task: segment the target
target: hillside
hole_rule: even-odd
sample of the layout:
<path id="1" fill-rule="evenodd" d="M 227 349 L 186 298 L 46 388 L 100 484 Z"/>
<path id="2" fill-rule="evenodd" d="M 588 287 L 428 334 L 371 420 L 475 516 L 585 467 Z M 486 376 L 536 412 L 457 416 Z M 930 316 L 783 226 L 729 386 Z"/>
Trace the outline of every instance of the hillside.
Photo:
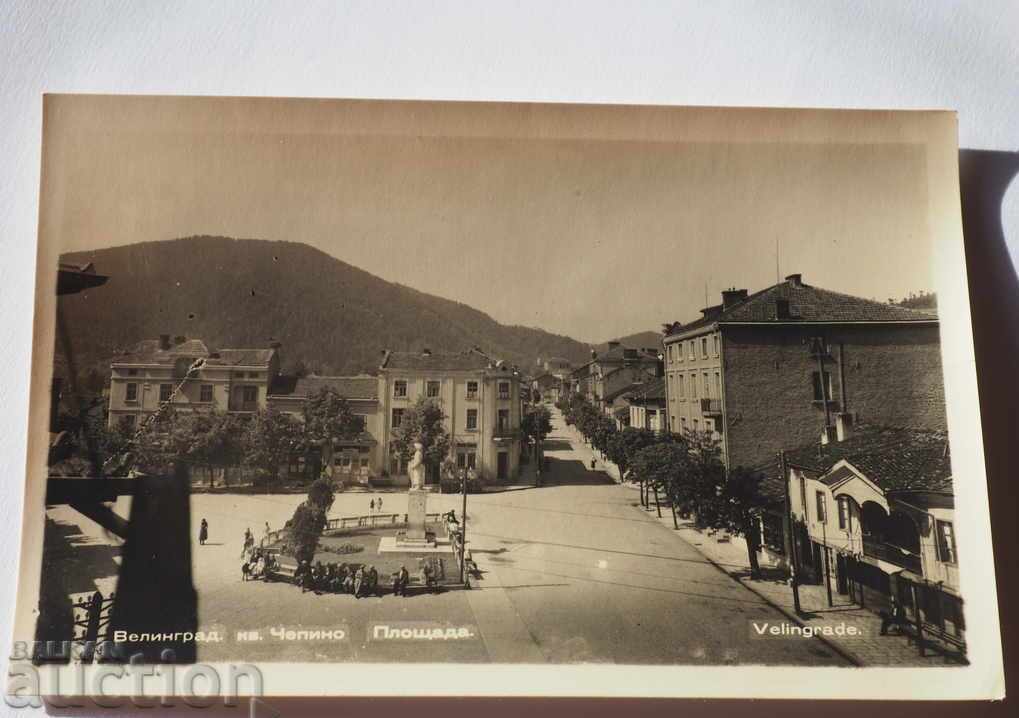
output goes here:
<path id="1" fill-rule="evenodd" d="M 507 326 L 468 306 L 383 280 L 306 245 L 286 242 L 206 237 L 144 243 L 64 256 L 61 261 L 79 264 L 94 262 L 97 272 L 111 277 L 104 287 L 62 299 L 80 369 L 107 372 L 110 358 L 140 340 L 166 334 L 201 338 L 219 348 L 265 346 L 271 341 L 281 342 L 285 370 L 300 360 L 310 370 L 322 373 L 355 373 L 377 369 L 382 349 L 458 351 L 472 346 L 526 368 L 540 356 L 560 356 L 579 362 L 589 356 L 590 346 L 573 339 L 522 326 Z"/>

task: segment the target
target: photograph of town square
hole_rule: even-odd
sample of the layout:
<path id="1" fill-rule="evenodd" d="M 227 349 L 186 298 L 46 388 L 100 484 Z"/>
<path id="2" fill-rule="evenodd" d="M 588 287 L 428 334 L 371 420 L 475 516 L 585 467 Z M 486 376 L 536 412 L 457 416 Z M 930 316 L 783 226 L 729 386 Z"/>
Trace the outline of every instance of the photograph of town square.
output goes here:
<path id="1" fill-rule="evenodd" d="M 67 98 L 67 121 L 102 122 L 57 147 L 51 164 L 63 193 L 52 224 L 60 229 L 44 535 L 34 661 L 160 661 L 554 663 L 846 666 L 960 666 L 967 662 L 936 289 L 925 222 L 923 154 L 909 145 L 673 143 L 339 132 L 350 106 L 300 106 L 278 126 L 222 132 L 224 100 Z M 116 115 L 153 118 L 161 107 L 191 119 L 176 131 L 127 132 Z"/>

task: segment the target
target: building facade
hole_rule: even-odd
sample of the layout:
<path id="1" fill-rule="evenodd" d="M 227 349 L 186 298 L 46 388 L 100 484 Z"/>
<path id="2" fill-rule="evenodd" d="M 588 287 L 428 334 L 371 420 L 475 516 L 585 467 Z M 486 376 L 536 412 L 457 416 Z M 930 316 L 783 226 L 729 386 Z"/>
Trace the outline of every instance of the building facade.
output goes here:
<path id="1" fill-rule="evenodd" d="M 420 397 L 435 402 L 443 409 L 445 426 L 451 438 L 451 458 L 459 467 L 473 469 L 484 478 L 505 483 L 518 478 L 521 450 L 520 426 L 522 402 L 519 374 L 504 363 L 493 359 L 476 350 L 453 354 L 434 353 L 426 349 L 420 352 L 385 352 L 379 371 L 378 388 L 382 460 L 386 471 L 391 477 L 406 477 L 406 464 L 392 445 L 393 429 L 399 426 L 405 413 Z M 433 474 L 427 477 L 429 483 L 436 483 L 439 477 Z"/>
<path id="2" fill-rule="evenodd" d="M 202 340 L 163 335 L 157 340 L 144 340 L 131 351 L 116 358 L 111 362 L 111 375 L 108 423 L 110 427 L 120 426 L 131 429 L 168 401 L 176 411 L 222 411 L 243 414 L 250 414 L 266 407 L 271 383 L 279 373 L 279 345 L 255 349 L 210 349 Z"/>
<path id="3" fill-rule="evenodd" d="M 912 427 L 944 431 L 946 423 L 937 316 L 929 313 L 837 293 L 806 285 L 800 275 L 790 275 L 785 281 L 749 296 L 746 290 L 723 291 L 721 304 L 703 309 L 701 318 L 686 325 L 674 324 L 664 338 L 669 424 L 671 431 L 711 431 L 721 441 L 726 467 L 755 466 L 770 459 L 785 446 L 809 443 L 821 430 L 834 434 L 837 421 Z"/>
<path id="4" fill-rule="evenodd" d="M 377 377 L 369 375 L 337 377 L 311 375 L 303 377 L 279 376 L 271 384 L 267 402 L 270 408 L 302 419 L 304 407 L 308 398 L 325 389 L 334 392 L 345 400 L 360 427 L 359 435 L 336 442 L 333 448 L 331 466 L 321 466 L 322 456 L 314 452 L 309 455 L 295 456 L 289 473 L 316 476 L 323 470 L 336 481 L 351 484 L 365 485 L 381 476 L 384 466 L 382 453 L 378 439 L 383 434 L 378 394 L 379 386 Z"/>
<path id="5" fill-rule="evenodd" d="M 788 503 L 794 526 L 795 546 L 787 546 L 795 555 L 797 571 L 801 581 L 828 585 L 833 593 L 848 595 L 854 602 L 878 612 L 890 612 L 893 595 L 914 625 L 918 620 L 925 632 L 964 650 L 965 628 L 959 584 L 959 565 L 955 534 L 953 481 L 946 433 L 908 429 L 864 426 L 813 446 L 807 446 L 788 452 L 786 460 Z"/>

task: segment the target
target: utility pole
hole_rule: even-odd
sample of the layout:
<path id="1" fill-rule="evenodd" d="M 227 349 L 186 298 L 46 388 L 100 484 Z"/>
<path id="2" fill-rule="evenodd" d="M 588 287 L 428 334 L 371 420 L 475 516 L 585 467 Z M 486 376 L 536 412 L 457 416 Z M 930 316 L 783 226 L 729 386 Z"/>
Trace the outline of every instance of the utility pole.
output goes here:
<path id="1" fill-rule="evenodd" d="M 800 602 L 798 580 L 798 569 L 796 543 L 796 537 L 794 533 L 794 524 L 791 509 L 788 468 L 784 451 L 780 451 L 778 455 L 780 469 L 784 487 L 785 521 L 789 538 L 790 582 L 793 595 L 794 609 L 797 615 L 802 614 Z"/>
<path id="2" fill-rule="evenodd" d="M 827 599 L 829 607 L 834 607 L 833 601 L 830 574 L 830 550 L 827 544 L 826 535 L 826 526 L 828 514 L 828 508 L 826 503 L 822 526 L 822 540 L 824 547 L 824 563 L 825 579 L 827 594 Z"/>
<path id="3" fill-rule="evenodd" d="M 460 567 L 460 575 L 461 583 L 466 584 L 466 562 L 467 540 L 467 516 L 466 512 L 467 496 L 467 480 L 469 468 L 467 467 L 466 462 L 462 473 L 462 513 L 461 536 Z"/>

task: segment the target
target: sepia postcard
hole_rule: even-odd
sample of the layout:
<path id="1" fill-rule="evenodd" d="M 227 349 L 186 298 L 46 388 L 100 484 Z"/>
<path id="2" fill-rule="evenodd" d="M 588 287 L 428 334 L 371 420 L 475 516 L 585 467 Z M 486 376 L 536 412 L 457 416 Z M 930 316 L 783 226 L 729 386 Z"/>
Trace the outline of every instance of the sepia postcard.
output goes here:
<path id="1" fill-rule="evenodd" d="M 36 308 L 21 566 L 7 701 L 167 697 L 212 702 L 255 696 L 484 695 L 971 699 L 1003 696 L 1001 651 L 959 203 L 954 113 L 245 98 L 54 95 L 44 98 Z"/>

